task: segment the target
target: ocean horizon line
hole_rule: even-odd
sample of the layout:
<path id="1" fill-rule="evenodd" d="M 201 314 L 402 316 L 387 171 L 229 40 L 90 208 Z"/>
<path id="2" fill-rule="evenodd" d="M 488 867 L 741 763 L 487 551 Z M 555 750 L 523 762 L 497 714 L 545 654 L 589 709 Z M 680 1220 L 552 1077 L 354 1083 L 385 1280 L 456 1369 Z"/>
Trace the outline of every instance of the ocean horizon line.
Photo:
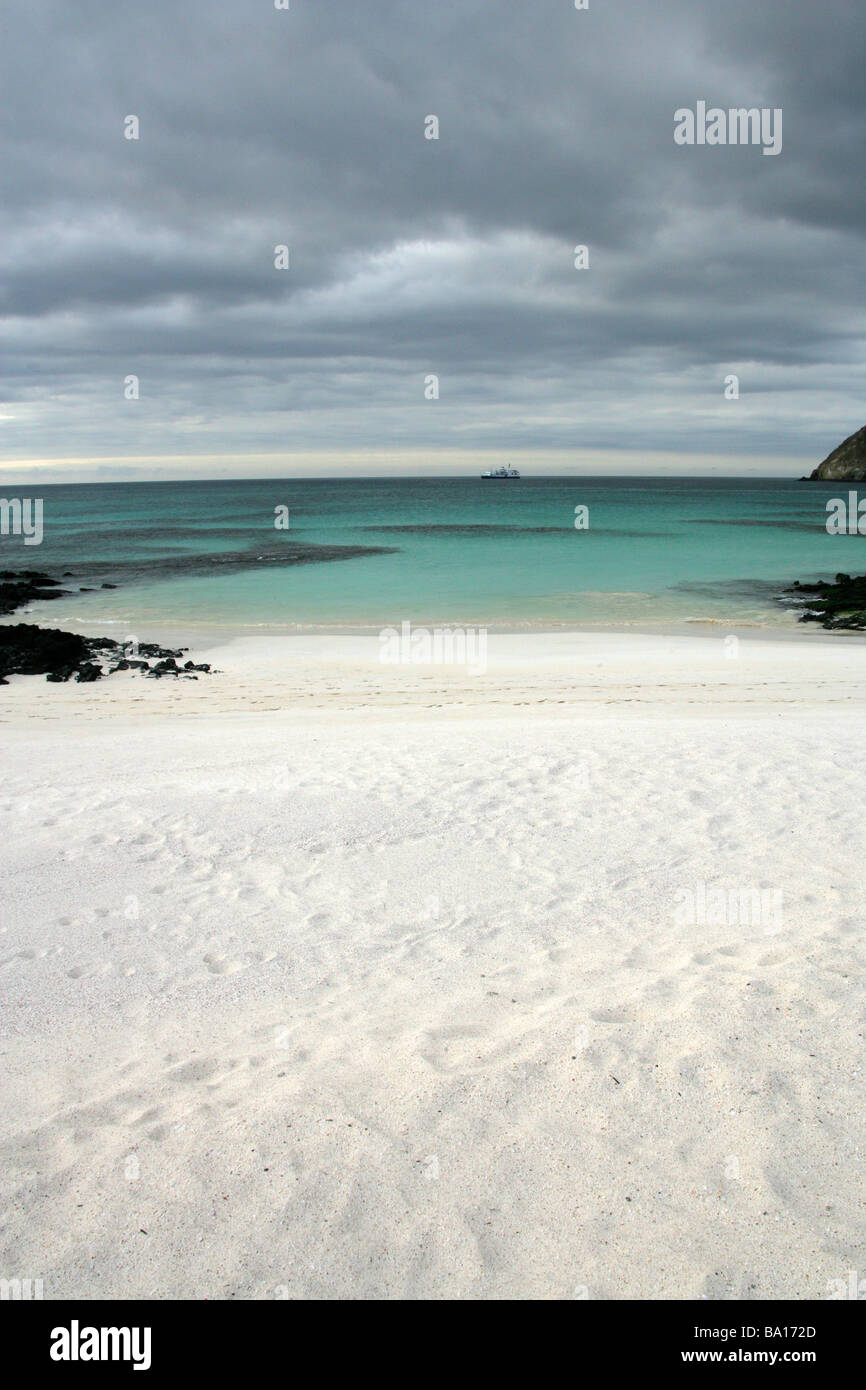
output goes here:
<path id="1" fill-rule="evenodd" d="M 372 482 L 394 483 L 427 481 L 440 483 L 481 481 L 481 474 L 460 473 L 450 474 L 433 473 L 377 474 L 276 474 L 203 477 L 141 478 L 130 479 L 116 478 L 43 482 L 36 478 L 22 483 L 8 482 L 0 477 L 0 492 L 35 490 L 45 488 L 82 488 L 221 485 L 234 486 L 261 483 L 294 483 L 354 484 Z M 776 485 L 786 483 L 817 482 L 836 489 L 842 485 L 836 480 L 813 479 L 777 474 L 698 473 L 690 474 L 672 472 L 650 473 L 580 473 L 543 473 L 521 474 L 517 482 L 585 481 L 611 483 L 618 481 L 637 483 L 668 482 L 702 482 L 748 484 L 764 482 Z"/>

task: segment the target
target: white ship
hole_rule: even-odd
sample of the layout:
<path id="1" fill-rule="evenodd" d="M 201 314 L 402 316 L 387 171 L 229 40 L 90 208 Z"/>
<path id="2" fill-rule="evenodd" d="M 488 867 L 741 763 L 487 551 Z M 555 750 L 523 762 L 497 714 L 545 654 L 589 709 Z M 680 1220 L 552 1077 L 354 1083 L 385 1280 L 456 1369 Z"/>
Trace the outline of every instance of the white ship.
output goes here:
<path id="1" fill-rule="evenodd" d="M 517 469 L 502 467 L 500 468 L 483 472 L 481 476 L 484 479 L 494 479 L 498 480 L 507 479 L 520 479 L 520 474 Z"/>

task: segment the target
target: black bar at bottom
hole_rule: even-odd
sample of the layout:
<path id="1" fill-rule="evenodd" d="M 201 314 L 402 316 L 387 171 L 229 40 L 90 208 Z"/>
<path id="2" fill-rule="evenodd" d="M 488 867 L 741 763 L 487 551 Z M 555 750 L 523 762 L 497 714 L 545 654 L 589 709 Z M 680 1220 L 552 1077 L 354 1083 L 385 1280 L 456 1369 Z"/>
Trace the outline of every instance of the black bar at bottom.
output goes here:
<path id="1" fill-rule="evenodd" d="M 680 1372 L 695 1376 L 708 1369 L 820 1370 L 822 1378 L 857 1364 L 863 1329 L 862 1311 L 851 1302 L 654 1302 L 487 1303 L 471 1309 L 465 1304 L 388 1302 L 298 1303 L 287 1302 L 19 1301 L 0 1302 L 0 1319 L 7 1356 L 13 1347 L 23 1371 L 38 1370 L 59 1376 L 137 1373 L 160 1379 L 167 1373 L 214 1371 L 223 1377 L 276 1363 L 293 1375 L 302 1349 L 330 1376 L 343 1364 L 356 1375 L 377 1370 L 403 1378 L 434 1373 L 438 1365 L 452 1377 L 464 1358 L 447 1334 L 452 1330 L 473 1334 L 474 1361 L 487 1371 L 502 1357 L 514 1374 L 513 1355 L 538 1358 L 537 1376 L 553 1355 L 565 1354 L 576 1376 L 600 1363 L 609 1372 Z M 406 1331 L 420 1337 L 416 1367 L 385 1338 Z M 537 1328 L 546 1341 L 524 1341 Z"/>

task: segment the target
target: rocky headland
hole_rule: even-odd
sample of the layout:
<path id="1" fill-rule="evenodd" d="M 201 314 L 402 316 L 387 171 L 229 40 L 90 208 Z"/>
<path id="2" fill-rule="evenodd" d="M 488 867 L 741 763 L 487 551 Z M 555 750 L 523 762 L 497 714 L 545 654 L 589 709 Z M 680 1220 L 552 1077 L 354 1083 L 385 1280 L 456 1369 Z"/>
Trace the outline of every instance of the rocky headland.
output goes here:
<path id="1" fill-rule="evenodd" d="M 846 439 L 824 459 L 805 481 L 866 481 L 866 425 Z"/>

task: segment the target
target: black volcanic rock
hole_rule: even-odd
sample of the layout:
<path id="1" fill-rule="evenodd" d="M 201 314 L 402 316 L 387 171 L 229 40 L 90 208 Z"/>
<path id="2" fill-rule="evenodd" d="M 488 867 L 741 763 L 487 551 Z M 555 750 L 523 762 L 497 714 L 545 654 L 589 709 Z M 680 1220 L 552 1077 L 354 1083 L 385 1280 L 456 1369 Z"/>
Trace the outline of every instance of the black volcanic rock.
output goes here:
<path id="1" fill-rule="evenodd" d="M 0 625 L 0 683 L 8 684 L 6 677 L 10 674 L 47 674 L 51 680 L 65 680 L 90 662 L 91 653 L 86 639 L 78 635 L 59 630 L 45 629 L 29 624 Z"/>
<path id="2" fill-rule="evenodd" d="M 841 443 L 811 474 L 809 480 L 866 481 L 866 425 Z"/>
<path id="3" fill-rule="evenodd" d="M 194 672 L 210 672 L 210 665 L 187 662 L 181 670 L 176 659 L 184 654 L 183 650 L 169 650 L 152 643 L 140 644 L 141 658 L 128 657 L 122 645 L 108 637 L 90 638 L 60 630 L 42 628 L 32 624 L 0 624 L 0 685 L 6 685 L 10 674 L 43 674 L 54 684 L 74 679 L 83 683 L 94 682 L 117 671 L 140 671 L 153 679 L 168 676 L 198 679 Z M 153 666 L 147 657 L 156 660 Z"/>
<path id="4" fill-rule="evenodd" d="M 866 630 L 866 575 L 854 577 L 841 573 L 836 575 L 834 583 L 820 581 L 805 584 L 797 582 L 786 592 L 803 600 L 808 606 L 800 618 L 800 622 L 819 622 L 826 630 Z"/>
<path id="5" fill-rule="evenodd" d="M 101 666 L 95 663 L 88 662 L 80 666 L 75 676 L 76 681 L 81 682 L 91 682 L 102 678 L 103 674 Z"/>
<path id="6" fill-rule="evenodd" d="M 165 649 L 154 643 L 147 643 L 143 642 L 138 645 L 138 652 L 140 656 L 147 657 L 157 657 L 164 658 L 171 657 L 178 658 L 184 654 L 185 649 Z"/>
<path id="7" fill-rule="evenodd" d="M 178 675 L 179 669 L 176 659 L 172 656 L 157 662 L 155 666 L 150 668 L 149 675 L 154 676 L 169 675 Z"/>
<path id="8" fill-rule="evenodd" d="M 62 588 L 59 581 L 41 572 L 28 570 L 17 571 L 3 570 L 0 574 L 0 616 L 9 616 L 20 607 L 35 600 L 54 600 L 68 595 L 69 591 Z"/>

